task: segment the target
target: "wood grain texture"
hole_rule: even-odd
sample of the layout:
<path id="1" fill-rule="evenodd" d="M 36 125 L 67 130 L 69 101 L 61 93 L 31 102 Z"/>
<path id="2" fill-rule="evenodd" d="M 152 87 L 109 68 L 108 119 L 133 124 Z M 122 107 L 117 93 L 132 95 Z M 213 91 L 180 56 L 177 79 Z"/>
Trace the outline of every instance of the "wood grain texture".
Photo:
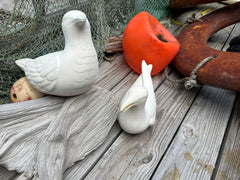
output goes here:
<path id="1" fill-rule="evenodd" d="M 110 162 L 112 157 L 115 157 L 114 153 L 116 152 L 121 153 L 120 150 L 125 148 L 121 147 L 121 149 L 115 149 L 118 147 L 115 147 L 115 143 L 111 146 L 112 143 L 118 135 L 120 131 L 119 127 L 117 125 L 116 129 L 114 128 L 111 135 L 113 138 L 109 138 L 103 146 L 95 151 L 93 155 L 91 155 L 87 156 L 92 160 L 87 159 L 83 161 L 82 160 L 82 164 L 78 166 L 74 166 L 74 174 L 73 171 L 69 170 L 69 174 L 66 173 L 65 179 L 72 179 L 70 178 L 76 179 L 80 178 L 85 177 L 98 160 L 101 158 L 97 165 L 99 165 L 99 168 L 100 173 L 110 173 L 109 176 L 106 176 L 102 175 L 101 177 L 105 179 L 110 176 L 110 174 L 114 175 L 110 178 L 118 178 L 114 174 L 115 173 L 111 173 L 111 169 L 111 167 L 109 171 L 105 170 L 101 167 L 102 159 L 106 159 L 109 155 L 108 156 L 109 152 L 112 156 L 108 159 Z M 114 88 L 113 91 L 117 99 L 121 97 L 121 94 L 130 87 L 132 81 L 133 83 L 136 78 L 137 78 L 137 75 L 128 74 L 130 75 L 125 78 L 126 79 L 122 79 L 121 83 Z M 125 163 L 126 167 L 124 166 L 122 170 L 121 168 L 122 166 L 117 164 L 119 162 L 115 162 L 116 166 L 118 166 L 113 169 L 120 172 L 125 171 L 125 170 L 129 172 L 132 168 L 129 168 L 128 164 L 131 164 L 132 160 L 132 159 Z M 147 153 L 142 156 L 146 157 L 147 158 L 138 158 L 140 159 L 133 161 L 139 163 L 143 159 L 145 163 L 148 162 L 151 157 L 152 156 Z M 125 147 L 132 143 L 132 141 L 128 142 L 129 138 L 122 140 L 122 144 L 127 144 L 123 146 Z M 130 171 L 130 175 L 126 173 L 121 177 L 125 178 L 125 176 L 130 179 L 135 177 L 134 176 L 129 176 L 132 175 L 132 174 Z M 199 10 L 198 12 L 202 12 L 201 11 L 214 6 L 210 5 L 212 6 L 202 6 Z M 132 155 L 128 154 L 131 153 L 135 154 L 133 149 L 132 151 L 131 147 L 127 150 L 127 157 Z M 170 127 L 164 130 L 166 130 L 167 131 L 165 136 L 168 136 L 169 128 L 171 133 L 171 128 Z M 119 157 L 121 161 L 120 163 L 122 163 L 122 158 L 127 159 L 126 157 L 122 156 L 117 156 Z M 164 147 L 167 147 L 169 144 L 169 142 L 164 142 Z M 111 73 L 109 73 L 107 77 L 111 79 L 112 78 L 113 78 Z M 178 175 L 178 171 L 176 169 L 175 172 L 175 177 L 179 176 Z M 92 178 L 95 179 L 91 175 L 87 177 L 90 179 Z M 105 81 L 106 80 L 102 80 L 104 84 L 108 85 L 109 84 L 103 81 Z M 175 30 L 177 29 L 175 25 L 174 27 L 170 27 Z M 93 171 L 97 169 L 98 169 L 96 165 L 93 170 Z M 110 146 L 110 148 L 106 153 L 104 153 L 108 148 Z M 218 43 L 213 41 L 213 45 Z M 105 69 L 107 74 L 108 73 L 108 69 Z M 99 176 L 93 176 L 97 178 L 98 180 Z M 121 91 L 124 87 L 126 89 L 122 91 Z M 118 138 L 116 142 L 118 142 L 120 138 Z M 178 121 L 181 121 L 181 118 L 179 118 Z M 124 136 L 121 133 L 120 137 Z M 188 102 L 189 107 L 190 106 L 190 102 Z M 151 167 L 150 165 L 150 168 L 145 171 L 148 171 Z M 110 85 L 112 81 L 110 79 Z M 181 102 L 179 106 L 182 106 Z M 177 124 L 175 128 L 176 130 L 177 128 Z M 171 137 L 169 137 L 169 141 L 170 141 Z M 171 101 L 174 102 L 175 99 Z M 135 168 L 139 169 L 136 166 Z M 182 17 L 186 18 L 186 16 Z M 173 129 L 172 133 L 174 133 Z M 116 168 L 121 167 L 118 169 Z M 128 68 L 127 65 L 126 68 Z M 164 150 L 161 151 L 164 152 Z M 134 162 L 133 165 L 135 165 Z M 184 116 L 183 114 L 182 117 Z"/>
<path id="2" fill-rule="evenodd" d="M 120 135 L 88 175 L 85 179 L 146 179 L 150 178 L 154 170 L 172 138 L 186 112 L 187 112 L 189 106 L 194 98 L 196 91 L 191 91 L 185 94 L 181 85 L 174 85 L 166 81 L 156 90 L 157 108 L 157 115 L 156 124 L 143 133 L 138 135 L 131 135 L 124 132 Z"/>
<path id="3" fill-rule="evenodd" d="M 111 90 L 115 97 L 116 103 L 120 103 L 120 101 L 124 94 L 131 86 L 133 82 L 137 79 L 138 75 L 129 68 L 124 59 L 124 55 L 120 55 L 114 61 L 110 62 L 103 62 L 100 66 L 100 78 L 96 84 L 105 88 Z M 117 123 L 111 131 L 111 136 L 108 136 L 107 140 L 95 151 L 88 156 L 87 158 L 82 161 L 75 164 L 72 168 L 68 169 L 64 175 L 64 179 L 70 179 L 77 180 L 82 178 L 86 176 L 86 175 L 107 150 L 107 149 L 114 141 L 121 131 L 121 130 Z M 163 82 L 164 76 L 160 73 L 153 77 L 153 83 L 155 90 Z M 175 32 L 177 28 L 176 26 L 171 26 L 171 32 Z M 117 81 L 122 78 L 120 83 Z M 124 79 L 124 77 L 128 72 L 128 74 Z"/>
<path id="4" fill-rule="evenodd" d="M 20 106 L 15 106 L 15 104 L 10 104 L 7 106 L 2 106 L 0 109 L 1 116 L 1 120 L 3 120 L 7 118 L 5 117 L 14 118 L 14 117 L 17 119 L 24 114 L 30 118 L 34 116 L 35 115 L 31 116 L 31 114 L 36 114 L 37 112 L 40 116 L 47 113 L 55 110 L 61 107 L 63 102 L 66 100 L 64 99 L 56 99 L 50 96 L 48 96 L 46 100 L 42 98 L 38 100 L 38 103 L 35 103 L 35 100 L 26 102 L 26 107 L 32 107 L 32 109 L 30 110 L 26 110 L 25 107 L 18 105 Z M 121 55 L 116 58 L 116 61 L 109 63 L 111 62 L 105 62 L 101 63 L 100 68 L 100 73 L 98 82 L 96 84 L 104 88 L 109 89 L 113 88 L 116 84 L 124 78 L 131 70 L 127 65 L 124 60 L 124 57 L 125 56 Z M 2 172 L 1 168 L 0 170 L 0 174 L 4 174 L 5 171 Z M 112 74 L 118 74 L 117 76 Z M 21 129 L 18 130 L 21 131 Z"/>
<path id="5" fill-rule="evenodd" d="M 230 41 L 234 38 L 234 37 L 239 36 L 240 27 L 240 23 L 236 23 L 238 24 L 233 25 L 233 28 L 231 33 L 229 33 L 229 36 L 226 42 L 225 41 L 225 45 L 223 49 L 221 50 L 225 51 L 226 51 L 226 50 L 229 46 Z"/>
<path id="6" fill-rule="evenodd" d="M 239 112 L 240 106 L 240 98 L 238 98 L 233 116 L 233 117 L 227 138 L 226 143 L 224 147 L 223 155 L 222 155 L 219 168 L 217 172 L 216 179 L 218 180 L 233 179 L 231 180 L 240 179 L 240 130 L 240 110 Z"/>
<path id="7" fill-rule="evenodd" d="M 131 85 L 133 81 L 137 78 L 137 74 L 132 72 L 131 71 L 131 70 L 127 65 L 122 54 L 117 59 L 111 62 L 103 62 L 100 67 L 100 79 L 97 83 L 98 85 L 108 89 L 110 90 L 111 88 L 113 95 L 114 95 L 116 104 L 119 104 L 121 97 L 125 92 Z M 96 162 L 102 155 L 115 139 L 117 137 L 121 130 L 117 123 L 115 124 L 110 134 L 107 138 L 105 142 L 95 151 L 90 154 L 87 158 L 82 161 L 78 162 L 72 167 L 66 171 L 64 175 L 64 179 L 75 179 L 77 180 L 82 178 L 86 175 L 90 168 L 94 166 Z M 119 78 L 113 74 L 120 74 Z M 119 79 L 120 83 L 118 81 Z M 121 76 L 122 73 L 122 78 Z M 127 77 L 124 76 L 126 75 Z"/>
<path id="8" fill-rule="evenodd" d="M 76 163 L 64 173 L 63 179 L 77 180 L 85 178 L 90 179 L 149 179 L 160 161 L 164 156 L 166 151 L 170 151 L 168 148 L 174 136 L 188 111 L 190 106 L 196 95 L 196 90 L 190 91 L 183 90 L 181 85 L 174 85 L 168 82 L 163 83 L 164 77 L 160 74 L 152 78 L 156 92 L 159 110 L 157 115 L 158 117 L 156 125 L 140 135 L 134 136 L 122 132 L 117 123 L 114 125 L 110 132 L 106 137 L 106 141 L 82 160 Z M 100 66 L 100 75 L 96 84 L 104 88 L 112 91 L 116 99 L 117 104 L 123 95 L 136 79 L 138 75 L 131 71 L 124 60 L 124 56 L 120 55 L 113 62 L 103 62 Z M 222 136 L 217 139 L 217 144 L 210 138 L 209 142 L 203 142 L 203 146 L 208 146 L 208 150 L 203 161 L 197 161 L 197 165 L 195 171 L 199 174 L 195 177 L 201 178 L 202 177 L 209 179 L 209 175 L 205 175 L 207 171 L 211 172 L 214 163 L 220 146 L 224 127 L 226 130 L 226 123 L 225 121 L 220 124 L 215 123 L 216 127 L 207 127 L 215 129 L 212 134 Z M 185 154 L 186 149 L 194 148 L 198 141 L 196 138 L 191 139 L 191 133 L 197 133 L 191 130 L 192 126 L 187 126 L 183 132 L 187 137 L 195 143 L 185 145 L 188 146 L 179 150 L 179 154 L 183 154 L 182 166 L 192 158 L 196 158 L 190 152 Z M 199 17 L 201 12 L 209 8 L 213 9 L 220 6 L 216 3 L 209 5 L 202 5 L 188 10 L 177 16 L 176 20 L 183 23 L 193 13 L 197 13 Z M 232 30 L 230 29 L 225 32 L 225 35 L 218 34 L 210 40 L 208 45 L 218 48 L 222 48 L 222 43 L 219 47 L 219 38 L 223 42 L 228 37 L 227 33 Z M 179 168 L 174 168 L 164 177 L 174 179 L 183 178 Z M 224 176 L 227 174 L 231 177 L 237 177 L 232 174 L 236 169 L 232 170 L 228 167 L 223 167 Z M 54 102 L 55 105 L 46 104 L 46 109 L 54 110 L 55 106 L 59 108 L 62 107 L 62 102 Z M 0 168 L 0 179 L 7 179 L 8 172 L 5 168 Z M 42 115 L 45 111 L 38 111 L 38 107 L 30 103 L 34 110 L 29 112 L 23 111 L 29 115 L 36 112 Z M 167 28 L 175 35 L 180 28 L 177 24 Z M 233 147 L 236 147 L 236 153 L 230 158 L 231 162 L 237 155 L 238 146 L 235 141 Z M 19 106 L 14 116 L 19 116 L 24 109 Z M 13 112 L 7 111 L 0 108 L 0 112 L 6 112 L 3 117 Z M 232 94 L 225 93 L 225 99 L 232 98 Z M 206 127 L 208 123 L 206 118 L 203 125 L 199 121 L 199 125 Z M 10 179 L 15 176 L 15 172 L 9 174 Z M 173 152 L 173 162 L 178 157 Z M 215 111 L 218 106 L 213 105 L 212 107 Z M 215 95 L 218 97 L 222 98 L 222 95 Z M 182 143 L 181 137 L 178 144 Z M 213 146 L 214 152 L 210 152 Z M 236 160 L 234 165 L 239 164 Z M 235 128 L 235 135 L 237 132 L 237 128 Z M 217 128 L 221 131 L 217 133 Z"/>
<path id="9" fill-rule="evenodd" d="M 7 169 L 1 166 L 0 169 L 0 179 L 3 180 L 10 180 L 14 179 L 14 178 L 17 174 L 17 172 L 15 171 L 10 171 Z"/>
<path id="10" fill-rule="evenodd" d="M 229 128 L 229 132 L 227 135 L 226 142 L 223 147 L 223 152 L 220 161 L 219 168 L 216 172 L 216 177 L 214 177 L 218 180 L 233 179 L 240 179 L 240 140 L 239 142 L 240 136 L 240 130 L 239 132 L 240 126 L 240 120 L 239 122 L 240 116 L 239 110 L 240 106 L 240 99 L 239 96 L 236 105 L 235 110 L 234 110 L 231 124 Z M 229 43 L 232 38 L 239 35 L 240 23 L 236 24 L 227 42 L 225 43 L 227 44 L 224 48 L 224 50 L 229 47 Z"/>
<path id="11" fill-rule="evenodd" d="M 100 64 L 99 71 L 99 77 L 96 83 L 96 85 L 106 89 L 109 90 L 110 90 L 115 86 L 128 75 L 131 71 L 124 58 L 124 55 L 122 54 L 118 56 L 117 57 L 114 61 L 108 62 L 110 61 L 104 61 L 104 62 Z"/>
<path id="12" fill-rule="evenodd" d="M 212 175 L 226 128 L 229 120 L 236 95 L 235 92 L 204 86 L 187 115 L 174 140 L 160 164 L 153 177 L 155 180 L 173 178 L 177 173 L 178 178 L 183 180 L 190 179 L 210 179 Z"/>
<path id="13" fill-rule="evenodd" d="M 201 99 L 202 93 L 199 94 L 197 99 L 188 114 L 178 133 L 164 158 L 161 162 L 152 179 L 210 179 L 216 162 L 222 141 L 227 125 L 236 94 L 230 91 L 226 91 L 205 86 L 203 90 L 206 94 L 212 94 L 210 98 L 204 98 L 203 104 L 210 101 L 211 105 L 206 108 L 206 104 L 200 106 L 198 100 Z M 221 50 L 222 49 L 226 49 L 224 42 L 228 39 L 231 32 L 234 26 L 230 26 L 216 33 L 209 39 L 208 44 L 210 47 Z M 225 103 L 226 108 L 220 107 L 220 103 L 212 103 L 211 101 L 222 101 L 222 107 Z M 207 127 L 208 132 L 202 131 Z M 198 128 L 195 128 L 196 124 L 198 124 Z M 196 109 L 195 113 L 192 109 Z M 201 131 L 198 131 L 200 126 Z M 215 113 L 214 116 L 210 114 Z M 225 113 L 223 117 L 218 117 L 223 115 Z M 191 121 L 197 121 L 194 123 Z M 209 136 L 211 138 L 205 138 Z M 190 121 L 191 123 L 185 122 Z"/>
<path id="14" fill-rule="evenodd" d="M 84 178 L 91 169 L 103 155 L 111 145 L 118 136 L 121 131 L 121 128 L 117 125 L 119 124 L 115 124 L 115 125 L 107 139 L 101 146 L 92 153 L 85 159 L 82 161 L 77 163 L 64 174 L 64 179 L 68 180 L 66 179 L 76 180 Z M 130 87 L 135 80 L 136 80 L 138 76 L 139 75 L 132 71 L 130 74 L 115 87 L 110 91 L 114 94 L 116 102 L 118 105 L 120 103 L 121 99 L 125 93 Z M 161 73 L 153 77 L 153 84 L 155 89 L 163 82 L 164 78 L 164 77 Z"/>
<path id="15" fill-rule="evenodd" d="M 21 103 L 17 103 L 13 106 L 10 104 L 0 106 L 7 109 L 11 112 L 16 108 L 25 110 L 13 117 L 14 113 L 7 116 L 3 110 L 6 119 L 1 119 L 0 124 L 1 131 L 0 138 L 0 163 L 9 169 L 16 170 L 22 174 L 19 179 L 31 178 L 50 179 L 62 179 L 63 172 L 77 161 L 84 159 L 86 155 L 95 150 L 98 146 L 104 142 L 111 128 L 116 120 L 118 109 L 113 96 L 109 91 L 94 86 L 90 91 L 81 95 L 69 98 L 55 97 L 48 97 L 35 100 L 34 104 L 38 104 L 38 109 L 34 114 L 35 106 L 29 106 L 31 101 Z M 54 102 L 64 100 L 59 108 L 57 105 L 54 110 L 50 108 Z M 31 112 L 31 115 L 25 115 L 25 112 Z M 41 115 L 39 112 L 45 112 Z M 0 112 L 0 117 L 2 117 Z"/>
<path id="16" fill-rule="evenodd" d="M 106 45 L 105 47 L 105 51 L 103 52 L 110 53 L 121 53 L 123 52 L 122 43 L 122 39 L 123 35 L 119 35 L 121 36 L 117 36 L 109 38 L 109 40 Z"/>
<path id="17" fill-rule="evenodd" d="M 82 160 L 77 162 L 70 168 L 65 171 L 63 178 L 65 180 L 76 180 L 83 179 L 96 163 L 99 159 L 104 153 L 109 146 L 114 141 L 121 131 L 121 130 L 118 124 L 116 123 L 115 123 L 109 134 L 104 142 L 94 151 L 87 155 L 85 159 Z"/>

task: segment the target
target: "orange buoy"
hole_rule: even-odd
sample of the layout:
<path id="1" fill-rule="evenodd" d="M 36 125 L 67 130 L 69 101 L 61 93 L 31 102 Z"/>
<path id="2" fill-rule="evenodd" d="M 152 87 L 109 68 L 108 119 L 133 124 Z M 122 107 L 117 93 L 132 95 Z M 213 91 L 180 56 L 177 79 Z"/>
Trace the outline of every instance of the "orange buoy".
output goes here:
<path id="1" fill-rule="evenodd" d="M 124 32 L 123 37 L 123 49 L 125 58 L 128 64 L 133 70 L 139 74 L 141 74 L 141 64 L 142 60 L 146 60 L 147 64 L 152 64 L 153 66 L 151 75 L 155 75 L 164 69 L 173 59 L 176 55 L 180 47 L 180 45 L 175 37 L 155 18 L 147 12 L 141 12 L 132 18 L 128 24 Z"/>

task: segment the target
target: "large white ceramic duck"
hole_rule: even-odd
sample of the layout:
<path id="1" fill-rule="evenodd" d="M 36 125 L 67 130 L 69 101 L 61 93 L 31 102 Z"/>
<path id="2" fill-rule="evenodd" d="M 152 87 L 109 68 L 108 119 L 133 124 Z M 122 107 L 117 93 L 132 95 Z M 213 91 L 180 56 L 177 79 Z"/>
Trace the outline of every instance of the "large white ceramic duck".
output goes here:
<path id="1" fill-rule="evenodd" d="M 151 75 L 152 65 L 147 65 L 145 61 L 143 59 L 142 64 L 142 73 L 127 92 L 126 93 L 123 98 L 120 104 L 120 111 L 118 116 L 118 120 L 120 125 L 123 130 L 131 134 L 136 134 L 140 133 L 144 131 L 150 126 L 151 126 L 155 123 L 156 113 L 156 102 L 154 90 Z"/>
<path id="2" fill-rule="evenodd" d="M 65 46 L 64 50 L 48 54 L 32 59 L 28 58 L 17 60 L 16 64 L 25 71 L 25 74 L 30 83 L 39 91 L 43 93 L 62 96 L 71 96 L 80 94 L 85 92 L 91 88 L 93 83 L 97 80 L 98 72 L 98 61 L 96 51 L 93 44 L 91 35 L 90 24 L 86 16 L 83 12 L 77 10 L 73 10 L 68 12 L 63 16 L 62 23 L 62 28 L 65 39 Z"/>

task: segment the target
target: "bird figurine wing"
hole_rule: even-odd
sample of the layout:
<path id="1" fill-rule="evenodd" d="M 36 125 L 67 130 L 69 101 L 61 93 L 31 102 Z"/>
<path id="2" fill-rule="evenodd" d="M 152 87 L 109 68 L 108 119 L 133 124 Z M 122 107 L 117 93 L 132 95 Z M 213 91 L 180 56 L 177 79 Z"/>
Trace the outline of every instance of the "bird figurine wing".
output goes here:
<path id="1" fill-rule="evenodd" d="M 152 125 L 155 123 L 156 109 L 156 102 L 155 95 L 154 91 L 153 84 L 151 76 L 152 65 L 147 65 L 145 61 L 143 59 L 142 66 L 142 81 L 143 85 L 148 91 L 148 97 L 146 101 L 145 108 L 146 111 L 150 117 L 149 124 Z"/>
<path id="2" fill-rule="evenodd" d="M 16 63 L 19 67 L 25 71 L 25 74 L 30 83 L 39 91 L 43 93 L 46 93 L 54 89 L 55 86 L 57 81 L 57 78 L 59 74 L 59 63 L 60 65 L 59 59 L 59 55 L 56 55 L 56 53 L 52 53 L 42 56 L 41 56 L 35 59 L 26 58 L 22 59 L 16 61 Z"/>

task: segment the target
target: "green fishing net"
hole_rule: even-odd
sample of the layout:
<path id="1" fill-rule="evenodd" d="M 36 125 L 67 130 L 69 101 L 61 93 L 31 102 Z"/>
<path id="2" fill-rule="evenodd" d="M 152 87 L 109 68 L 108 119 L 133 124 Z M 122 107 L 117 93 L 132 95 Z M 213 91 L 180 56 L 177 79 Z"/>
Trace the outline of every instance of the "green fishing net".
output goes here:
<path id="1" fill-rule="evenodd" d="M 90 22 L 91 26 L 93 41 L 99 57 L 99 61 L 102 61 L 105 47 L 108 38 L 123 33 L 126 25 L 133 16 L 142 11 L 147 11 L 160 20 L 168 15 L 168 8 L 169 0 L 60 0 L 62 1 L 54 0 L 1 0 L 0 5 L 0 104 L 10 102 L 9 96 L 11 87 L 15 81 L 24 76 L 24 72 L 15 65 L 15 60 L 26 57 L 33 58 L 52 52 L 63 49 L 64 45 L 64 39 L 61 28 L 61 23 L 62 17 L 68 10 L 77 9 L 85 12 Z"/>

